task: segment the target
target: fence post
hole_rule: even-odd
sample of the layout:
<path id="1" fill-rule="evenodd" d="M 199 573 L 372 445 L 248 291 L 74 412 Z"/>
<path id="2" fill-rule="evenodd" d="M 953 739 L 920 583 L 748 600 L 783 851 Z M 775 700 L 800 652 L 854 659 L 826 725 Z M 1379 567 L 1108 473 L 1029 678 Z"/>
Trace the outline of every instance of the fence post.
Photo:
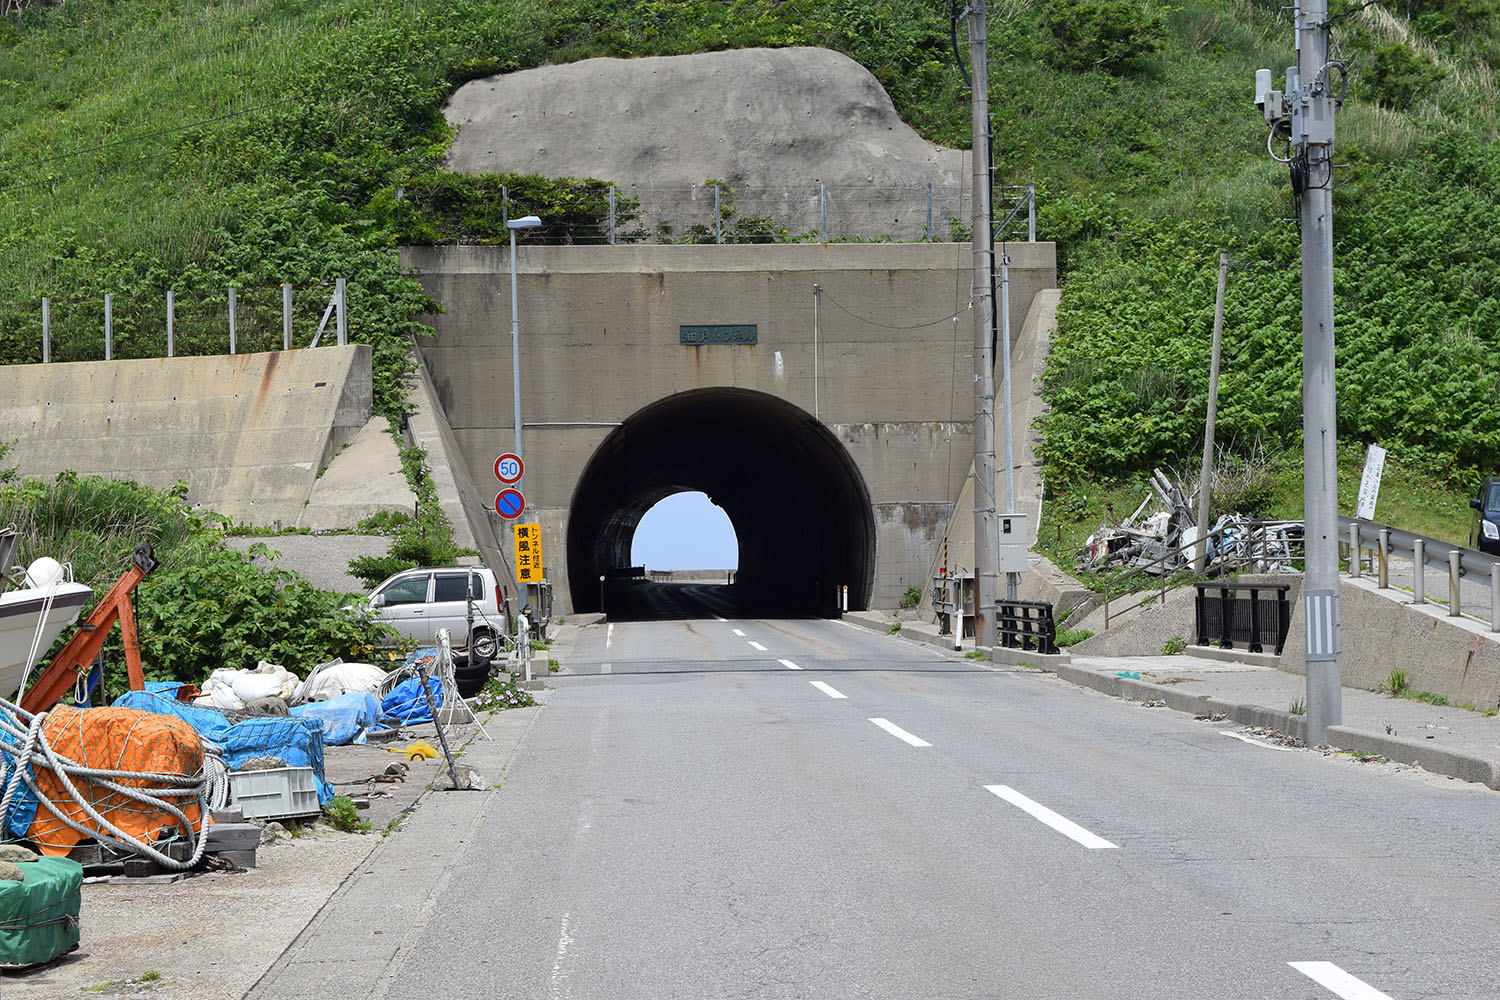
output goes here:
<path id="1" fill-rule="evenodd" d="M 502 224 L 508 224 L 508 186 L 502 184 Z"/>
<path id="2" fill-rule="evenodd" d="M 175 292 L 169 289 L 166 293 L 166 321 L 167 343 L 167 358 L 175 357 Z"/>
<path id="3" fill-rule="evenodd" d="M 609 210 L 609 243 L 613 246 L 616 242 L 616 189 L 614 185 L 610 185 L 608 198 Z"/>
<path id="4" fill-rule="evenodd" d="M 292 346 L 293 291 L 291 283 L 282 283 L 283 336 L 283 350 L 290 350 Z"/>
<path id="5" fill-rule="evenodd" d="M 1036 242 L 1036 207 L 1035 192 L 1036 186 L 1034 182 L 1027 185 L 1028 199 L 1028 242 Z"/>
<path id="6" fill-rule="evenodd" d="M 231 285 L 228 289 L 229 346 L 229 354 L 233 357 L 237 352 L 237 296 L 235 287 Z"/>
<path id="7" fill-rule="evenodd" d="M 51 319 L 50 298 L 42 297 L 42 360 L 44 364 L 50 362 L 50 347 Z"/>
<path id="8" fill-rule="evenodd" d="M 105 327 L 105 361 L 112 360 L 113 352 L 113 320 L 112 293 L 105 293 L 104 305 L 105 309 L 104 323 Z"/>
<path id="9" fill-rule="evenodd" d="M 1425 604 L 1425 540 L 1421 538 L 1415 538 L 1413 544 L 1414 575 L 1413 588 L 1413 604 Z"/>
<path id="10" fill-rule="evenodd" d="M 1449 617 L 1461 617 L 1460 585 L 1461 569 L 1461 553 L 1459 549 L 1455 548 L 1449 551 L 1449 560 L 1450 608 Z"/>
<path id="11" fill-rule="evenodd" d="M 820 184 L 820 226 L 821 242 L 828 242 L 828 213 L 827 198 L 826 194 L 827 188 L 826 184 Z"/>
<path id="12" fill-rule="evenodd" d="M 1360 531 L 1358 522 L 1350 523 L 1349 531 L 1350 557 L 1350 565 L 1349 572 L 1351 577 L 1358 579 L 1361 575 Z"/>
<path id="13" fill-rule="evenodd" d="M 1378 588 L 1387 589 L 1389 585 L 1388 568 L 1388 560 L 1390 539 L 1388 527 L 1381 527 L 1378 533 L 1378 556 L 1379 560 L 1378 573 Z"/>
<path id="14" fill-rule="evenodd" d="M 722 244 L 721 211 L 721 193 L 719 185 L 715 183 L 714 188 L 714 221 L 715 243 Z"/>
<path id="15" fill-rule="evenodd" d="M 926 220 L 924 241 L 928 242 L 932 242 L 933 238 L 933 187 L 931 182 L 926 183 Z"/>
<path id="16" fill-rule="evenodd" d="M 1491 612 L 1491 632 L 1500 632 L 1500 562 L 1491 563 L 1490 582 Z"/>
<path id="17" fill-rule="evenodd" d="M 337 315 L 336 320 L 337 340 L 338 346 L 346 346 L 348 329 L 347 322 L 347 295 L 346 278 L 336 278 L 336 309 Z"/>

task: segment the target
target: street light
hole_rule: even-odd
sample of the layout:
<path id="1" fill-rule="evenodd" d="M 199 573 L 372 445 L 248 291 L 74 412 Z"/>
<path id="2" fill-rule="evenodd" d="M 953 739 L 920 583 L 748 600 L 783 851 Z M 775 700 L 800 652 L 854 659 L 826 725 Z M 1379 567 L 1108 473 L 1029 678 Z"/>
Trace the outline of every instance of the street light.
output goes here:
<path id="1" fill-rule="evenodd" d="M 541 221 L 537 216 L 529 215 L 521 218 L 507 220 L 506 225 L 509 230 L 510 248 L 510 277 L 512 324 L 512 353 L 514 420 L 514 452 L 518 459 L 522 457 L 522 420 L 521 381 L 519 369 L 519 337 L 516 247 L 516 230 L 521 229 L 533 229 L 541 226 Z M 519 567 L 517 567 L 518 575 L 516 580 L 518 596 L 518 607 L 526 606 L 528 589 L 526 584 L 519 576 Z M 518 633 L 518 643 L 523 640 Z M 519 479 L 515 488 L 520 489 Z"/>
<path id="2" fill-rule="evenodd" d="M 533 229 L 541 226 L 541 219 L 533 214 L 516 219 L 509 220 L 505 223 L 509 231 L 512 328 L 512 349 L 515 453 L 518 458 L 523 458 L 522 445 L 521 384 L 519 369 L 518 310 L 516 243 L 516 231 L 520 229 Z"/>

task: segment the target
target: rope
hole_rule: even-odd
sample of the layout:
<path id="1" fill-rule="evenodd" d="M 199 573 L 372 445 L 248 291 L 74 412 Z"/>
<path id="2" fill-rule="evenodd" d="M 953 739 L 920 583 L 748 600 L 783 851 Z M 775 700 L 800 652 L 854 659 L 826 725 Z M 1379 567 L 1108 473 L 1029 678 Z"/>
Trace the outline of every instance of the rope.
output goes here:
<path id="1" fill-rule="evenodd" d="M 223 807 L 228 798 L 228 771 L 218 746 L 204 739 L 204 766 L 198 775 L 85 767 L 52 749 L 42 728 L 48 713 L 32 714 L 0 697 L 0 732 L 15 740 L 6 748 L 13 761 L 8 765 L 0 758 L 0 772 L 6 788 L 0 800 L 0 836 L 8 830 L 12 805 L 23 781 L 36 797 L 39 809 L 44 807 L 63 824 L 84 835 L 146 857 L 169 869 L 188 870 L 199 864 L 206 848 L 209 812 Z M 146 810 L 168 814 L 194 844 L 190 860 L 180 861 L 120 829 L 97 810 L 76 785 L 75 778 L 107 793 L 140 803 Z M 86 826 L 65 813 L 41 789 L 34 775 L 35 765 L 51 769 L 66 792 L 95 826 Z M 194 799 L 200 812 L 197 827 L 173 800 Z"/>
<path id="2" fill-rule="evenodd" d="M 30 649 L 23 672 L 20 685 L 17 689 L 18 693 L 26 690 L 30 675 L 39 653 L 39 645 L 46 628 L 47 620 L 51 612 L 56 592 L 64 575 L 60 574 L 49 583 L 44 595 L 42 607 L 31 642 Z"/>

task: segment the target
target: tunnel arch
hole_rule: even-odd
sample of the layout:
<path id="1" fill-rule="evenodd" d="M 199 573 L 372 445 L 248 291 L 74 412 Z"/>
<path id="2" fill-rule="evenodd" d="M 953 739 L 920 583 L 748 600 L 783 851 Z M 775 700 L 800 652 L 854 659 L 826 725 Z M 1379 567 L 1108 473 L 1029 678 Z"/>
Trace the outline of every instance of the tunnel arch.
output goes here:
<path id="1" fill-rule="evenodd" d="M 640 409 L 611 432 L 588 461 L 572 496 L 567 527 L 568 570 L 573 608 L 580 611 L 600 610 L 599 575 L 629 565 L 631 540 L 643 515 L 662 498 L 683 491 L 703 491 L 729 515 L 740 547 L 736 587 L 759 603 L 790 613 L 825 613 L 833 609 L 835 585 L 848 585 L 850 611 L 868 608 L 875 575 L 875 520 L 868 489 L 850 454 L 817 418 L 780 397 L 747 389 L 712 387 L 675 394 Z"/>

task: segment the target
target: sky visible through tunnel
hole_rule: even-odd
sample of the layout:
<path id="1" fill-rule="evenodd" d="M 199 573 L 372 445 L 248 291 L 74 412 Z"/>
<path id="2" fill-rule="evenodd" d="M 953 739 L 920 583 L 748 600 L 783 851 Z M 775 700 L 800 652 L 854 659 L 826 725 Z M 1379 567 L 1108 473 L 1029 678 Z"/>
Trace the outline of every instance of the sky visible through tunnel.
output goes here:
<path id="1" fill-rule="evenodd" d="M 631 564 L 654 570 L 736 569 L 738 561 L 737 537 L 726 513 L 701 492 L 682 492 L 663 498 L 643 516 L 632 539 Z"/>

